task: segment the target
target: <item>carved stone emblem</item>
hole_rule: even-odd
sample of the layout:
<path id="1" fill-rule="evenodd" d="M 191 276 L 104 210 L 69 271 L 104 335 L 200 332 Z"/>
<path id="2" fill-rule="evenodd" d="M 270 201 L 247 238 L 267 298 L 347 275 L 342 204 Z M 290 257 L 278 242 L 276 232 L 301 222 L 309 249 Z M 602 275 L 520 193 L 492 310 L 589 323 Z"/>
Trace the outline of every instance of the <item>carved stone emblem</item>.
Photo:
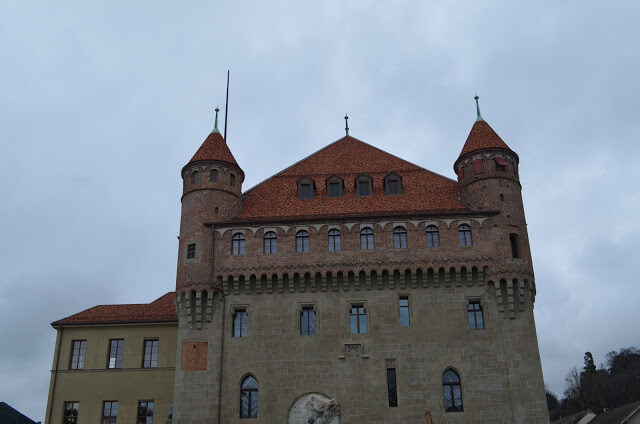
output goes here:
<path id="1" fill-rule="evenodd" d="M 290 410 L 288 420 L 288 424 L 308 424 L 312 422 L 314 424 L 340 424 L 340 405 L 336 399 L 331 399 L 319 393 L 310 393 L 302 396 L 295 401 Z"/>

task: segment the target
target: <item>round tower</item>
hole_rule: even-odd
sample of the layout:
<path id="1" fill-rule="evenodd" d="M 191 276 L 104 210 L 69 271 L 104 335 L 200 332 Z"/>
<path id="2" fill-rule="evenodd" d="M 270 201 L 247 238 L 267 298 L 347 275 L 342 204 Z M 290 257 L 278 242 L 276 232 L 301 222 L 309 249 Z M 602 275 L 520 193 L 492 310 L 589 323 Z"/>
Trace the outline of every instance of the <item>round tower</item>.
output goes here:
<path id="1" fill-rule="evenodd" d="M 186 293 L 207 291 L 212 288 L 212 253 L 213 243 L 212 224 L 233 218 L 240 212 L 242 205 L 241 195 L 244 173 L 237 163 L 217 127 L 219 109 L 216 108 L 216 115 L 214 129 L 207 137 L 190 161 L 183 167 L 181 174 L 183 181 L 182 210 L 181 215 L 176 292 L 177 298 Z"/>
<path id="2" fill-rule="evenodd" d="M 453 165 L 458 178 L 459 186 L 458 194 L 460 201 L 471 209 L 497 212 L 490 231 L 495 250 L 506 268 L 517 269 L 518 273 L 523 273 L 532 278 L 531 258 L 518 169 L 519 157 L 500 137 L 481 116 L 477 97 L 476 95 L 477 118 L 458 158 Z M 526 278 L 523 274 L 519 278 Z"/>

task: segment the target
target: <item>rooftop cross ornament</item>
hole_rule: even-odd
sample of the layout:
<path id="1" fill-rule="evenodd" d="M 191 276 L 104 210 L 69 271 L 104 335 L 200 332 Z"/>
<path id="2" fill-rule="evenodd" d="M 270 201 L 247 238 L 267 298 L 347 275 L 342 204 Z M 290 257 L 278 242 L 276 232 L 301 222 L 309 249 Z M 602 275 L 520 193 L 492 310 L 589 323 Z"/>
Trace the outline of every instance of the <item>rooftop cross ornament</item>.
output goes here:
<path id="1" fill-rule="evenodd" d="M 483 121 L 483 119 L 480 113 L 479 102 L 479 97 L 476 92 L 476 94 L 474 98 L 476 102 L 477 112 L 477 117 L 476 122 L 481 121 Z"/>
<path id="2" fill-rule="evenodd" d="M 346 113 L 344 118 L 345 120 L 345 124 L 346 126 L 345 125 L 346 136 L 350 135 L 349 134 L 348 120 L 349 118 L 347 114 Z"/>
<path id="3" fill-rule="evenodd" d="M 218 115 L 219 109 L 220 108 L 216 107 L 215 112 L 215 122 L 213 132 L 215 133 L 219 133 L 218 124 Z"/>

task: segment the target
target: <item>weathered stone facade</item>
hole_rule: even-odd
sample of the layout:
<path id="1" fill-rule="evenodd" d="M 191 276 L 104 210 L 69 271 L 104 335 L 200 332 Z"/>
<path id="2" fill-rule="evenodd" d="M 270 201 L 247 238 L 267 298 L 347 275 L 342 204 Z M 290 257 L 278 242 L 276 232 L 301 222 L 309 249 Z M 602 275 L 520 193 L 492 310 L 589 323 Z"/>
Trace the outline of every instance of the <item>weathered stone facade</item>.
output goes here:
<path id="1" fill-rule="evenodd" d="M 548 419 L 533 311 L 535 285 L 518 172 L 518 158 L 482 119 L 477 121 L 454 168 L 459 177 L 457 183 L 408 164 L 404 172 L 398 159 L 347 136 L 321 154 L 342 150 L 340 156 L 353 155 L 355 146 L 367 154 L 341 160 L 322 162 L 320 152 L 296 164 L 292 177 L 278 179 L 286 170 L 263 183 L 274 189 L 242 193 L 243 173 L 219 133 L 213 132 L 182 172 L 184 184 L 176 292 L 179 323 L 173 423 L 241 423 L 240 392 L 245 376 L 254 376 L 258 385 L 257 423 L 287 423 L 296 401 L 312 393 L 339 402 L 340 417 L 331 421 L 351 424 L 424 423 L 428 412 L 435 423 L 548 423 Z M 396 199 L 399 206 L 409 198 L 418 206 L 424 197 L 442 196 L 442 207 L 393 208 L 385 189 L 384 172 L 400 175 L 402 188 Z M 445 412 L 443 372 L 453 368 L 461 379 L 463 412 Z M 313 182 L 314 213 L 270 214 L 269 203 L 290 202 L 298 212 L 313 203 L 298 194 L 300 178 Z M 345 212 L 340 198 L 328 198 L 324 182 L 336 175 L 344 180 L 344 201 L 357 206 Z M 350 310 L 353 305 L 365 307 L 367 330 L 364 334 L 351 334 Z M 358 189 L 350 183 L 360 175 L 371 175 L 373 195 L 362 197 L 363 211 L 358 211 Z M 300 335 L 301 310 L 313 307 L 317 330 L 315 335 Z M 470 302 L 479 302 L 485 322 L 482 329 L 470 329 L 467 312 Z M 247 334 L 233 338 L 234 312 L 246 311 Z M 389 406 L 387 368 L 396 369 L 397 406 Z M 265 255 L 264 236 L 268 231 L 276 234 L 277 252 Z M 374 249 L 361 249 L 361 229 L 373 229 Z M 399 299 L 408 299 L 410 325 L 401 327 Z M 423 179 L 456 189 L 434 194 L 419 183 Z M 426 226 L 438 227 L 439 247 L 427 246 Z M 329 230 L 339 230 L 341 249 L 332 252 L 328 247 Z M 471 228 L 472 246 L 461 246 L 459 228 L 466 224 Z M 300 230 L 308 232 L 308 251 L 298 252 L 296 236 Z M 394 245 L 394 228 L 406 229 L 406 247 Z M 233 251 L 234 234 L 244 240 L 242 250 Z M 261 204 L 267 206 L 262 214 L 251 212 Z M 390 167 L 381 173 L 386 159 Z M 437 206 L 439 199 L 426 199 Z"/>

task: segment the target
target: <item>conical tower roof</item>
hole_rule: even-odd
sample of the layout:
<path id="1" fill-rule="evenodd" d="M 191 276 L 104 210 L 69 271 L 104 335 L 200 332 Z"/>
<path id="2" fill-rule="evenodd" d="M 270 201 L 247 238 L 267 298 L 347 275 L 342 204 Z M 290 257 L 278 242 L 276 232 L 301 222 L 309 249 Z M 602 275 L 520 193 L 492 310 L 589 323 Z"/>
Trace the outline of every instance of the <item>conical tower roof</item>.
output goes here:
<path id="1" fill-rule="evenodd" d="M 480 118 L 474 124 L 461 151 L 458 159 L 465 155 L 465 154 L 484 149 L 503 149 L 512 151 L 509 147 L 491 127 L 487 122 Z"/>
<path id="2" fill-rule="evenodd" d="M 225 140 L 217 129 L 214 129 L 207 137 L 189 162 L 189 164 L 197 161 L 206 161 L 204 160 L 226 162 L 238 166 L 238 165 L 233 155 L 227 145 Z"/>

